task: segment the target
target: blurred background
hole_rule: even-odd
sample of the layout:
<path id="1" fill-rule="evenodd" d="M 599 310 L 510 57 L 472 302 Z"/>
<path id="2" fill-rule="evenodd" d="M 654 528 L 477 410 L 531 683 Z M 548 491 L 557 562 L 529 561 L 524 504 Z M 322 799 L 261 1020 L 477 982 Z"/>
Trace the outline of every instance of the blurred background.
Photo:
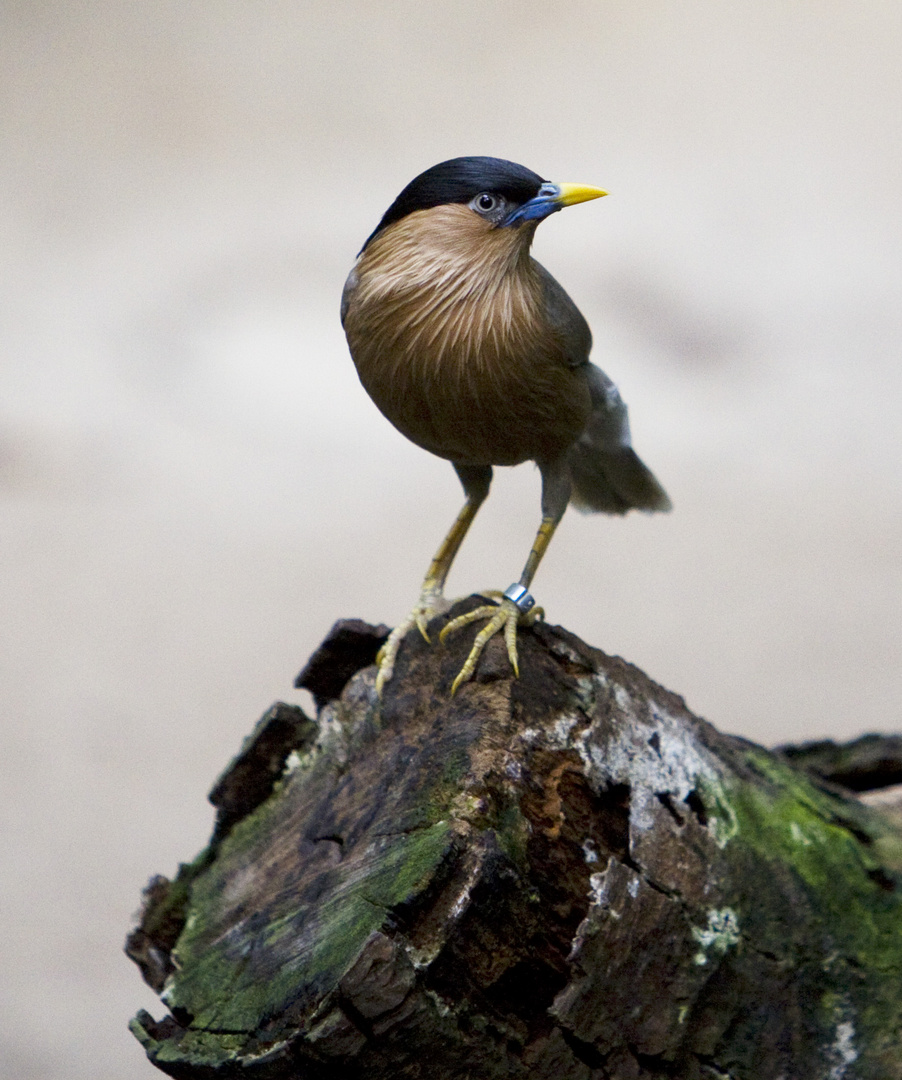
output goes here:
<path id="1" fill-rule="evenodd" d="M 426 166 L 460 153 L 508 156 L 552 179 L 602 185 L 612 197 L 559 214 L 539 229 L 535 252 L 582 308 L 595 330 L 595 356 L 629 401 L 635 444 L 674 498 L 671 516 L 566 517 L 534 585 L 550 620 L 636 663 L 720 727 L 766 743 L 900 728 L 900 404 L 902 316 L 902 7 L 897 3 L 608 2 L 247 1 L 8 0 L 0 9 L 0 555 L 3 567 L 0 786 L 0 1077 L 21 1080 L 115 1080 L 158 1076 L 125 1028 L 137 1008 L 164 1011 L 120 949 L 145 879 L 195 855 L 213 822 L 205 792 L 272 700 L 302 701 L 291 681 L 336 617 L 395 622 L 409 610 L 433 551 L 462 498 L 451 466 L 408 444 L 374 409 L 357 382 L 337 318 L 340 289 L 361 243 L 402 186 Z M 529 466 L 502 471 L 450 578 L 450 595 L 506 585 L 518 575 L 538 521 L 539 474 Z"/>

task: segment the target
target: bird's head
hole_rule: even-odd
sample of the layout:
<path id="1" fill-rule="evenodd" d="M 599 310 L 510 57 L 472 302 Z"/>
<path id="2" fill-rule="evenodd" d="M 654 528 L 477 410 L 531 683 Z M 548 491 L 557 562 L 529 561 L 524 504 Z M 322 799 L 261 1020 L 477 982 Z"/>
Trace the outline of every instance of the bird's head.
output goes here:
<path id="1" fill-rule="evenodd" d="M 383 216 L 379 224 L 364 245 L 364 251 L 372 240 L 390 226 L 413 213 L 448 205 L 465 206 L 492 228 L 502 229 L 529 226 L 530 236 L 537 222 L 565 207 L 604 196 L 606 192 L 598 188 L 575 184 L 557 184 L 549 182 L 525 167 L 509 161 L 491 157 L 476 156 L 456 158 L 437 164 L 419 175 L 404 188 Z"/>

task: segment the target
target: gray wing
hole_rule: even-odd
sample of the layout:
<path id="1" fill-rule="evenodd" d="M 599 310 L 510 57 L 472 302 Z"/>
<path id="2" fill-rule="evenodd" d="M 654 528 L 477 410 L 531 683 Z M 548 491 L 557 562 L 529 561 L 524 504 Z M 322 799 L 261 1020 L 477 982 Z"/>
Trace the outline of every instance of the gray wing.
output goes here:
<path id="1" fill-rule="evenodd" d="M 563 288 L 547 270 L 534 260 L 534 264 L 538 271 L 543 284 L 546 317 L 555 337 L 560 342 L 568 365 L 575 368 L 587 364 L 592 344 L 591 331 L 587 322 L 573 301 Z"/>
<path id="2" fill-rule="evenodd" d="M 665 490 L 632 449 L 627 407 L 613 381 L 594 365 L 587 363 L 585 367 L 593 409 L 584 432 L 568 453 L 568 462 L 572 485 L 571 503 L 581 511 L 623 514 L 633 508 L 649 512 L 670 510 L 671 504 Z"/>
<path id="3" fill-rule="evenodd" d="M 623 514 L 633 508 L 651 512 L 670 510 L 671 503 L 662 486 L 632 449 L 627 408 L 614 382 L 588 359 L 592 344 L 591 331 L 584 317 L 566 292 L 547 270 L 535 262 L 544 286 L 546 315 L 563 350 L 567 363 L 584 374 L 589 388 L 592 410 L 584 432 L 568 453 L 567 460 L 571 481 L 571 503 L 582 511 Z"/>

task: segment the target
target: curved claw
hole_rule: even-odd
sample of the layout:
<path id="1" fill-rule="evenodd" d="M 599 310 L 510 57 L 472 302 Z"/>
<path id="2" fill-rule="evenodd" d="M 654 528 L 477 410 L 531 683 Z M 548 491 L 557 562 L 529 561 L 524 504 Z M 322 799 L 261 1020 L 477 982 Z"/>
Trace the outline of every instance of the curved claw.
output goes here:
<path id="1" fill-rule="evenodd" d="M 495 634 L 503 628 L 508 655 L 515 676 L 519 676 L 516 636 L 518 623 L 523 616 L 517 606 L 508 599 L 503 599 L 499 605 L 487 605 L 479 607 L 450 621 L 440 632 L 440 641 L 444 642 L 447 635 L 473 622 L 483 619 L 489 620 L 476 636 L 469 654 L 463 666 L 452 684 L 451 691 L 452 697 L 461 685 L 471 677 L 484 647 Z"/>
<path id="2" fill-rule="evenodd" d="M 420 611 L 416 618 L 415 622 L 416 626 L 426 643 L 431 644 L 431 640 L 429 636 L 427 627 L 428 623 L 428 618 L 425 612 Z"/>
<path id="3" fill-rule="evenodd" d="M 376 661 L 378 668 L 375 686 L 377 694 L 381 699 L 384 686 L 392 677 L 396 658 L 403 640 L 411 629 L 416 627 L 427 643 L 431 643 L 427 628 L 429 619 L 439 613 L 445 603 L 440 592 L 424 589 L 417 603 L 405 619 L 393 629 L 377 654 Z"/>

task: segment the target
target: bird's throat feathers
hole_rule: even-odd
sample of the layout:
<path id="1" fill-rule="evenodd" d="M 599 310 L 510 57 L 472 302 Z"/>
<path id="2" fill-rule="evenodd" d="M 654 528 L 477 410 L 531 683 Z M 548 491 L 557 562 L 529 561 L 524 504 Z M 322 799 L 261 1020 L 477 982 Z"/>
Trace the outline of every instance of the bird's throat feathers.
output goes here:
<path id="1" fill-rule="evenodd" d="M 361 255 L 356 268 L 357 281 L 354 302 L 359 327 L 372 342 L 410 356 L 470 364 L 490 360 L 492 353 L 516 350 L 531 330 L 542 282 L 528 251 L 536 225 L 530 224 L 517 228 L 495 228 L 465 205 L 450 204 L 411 213 L 375 236 Z"/>

